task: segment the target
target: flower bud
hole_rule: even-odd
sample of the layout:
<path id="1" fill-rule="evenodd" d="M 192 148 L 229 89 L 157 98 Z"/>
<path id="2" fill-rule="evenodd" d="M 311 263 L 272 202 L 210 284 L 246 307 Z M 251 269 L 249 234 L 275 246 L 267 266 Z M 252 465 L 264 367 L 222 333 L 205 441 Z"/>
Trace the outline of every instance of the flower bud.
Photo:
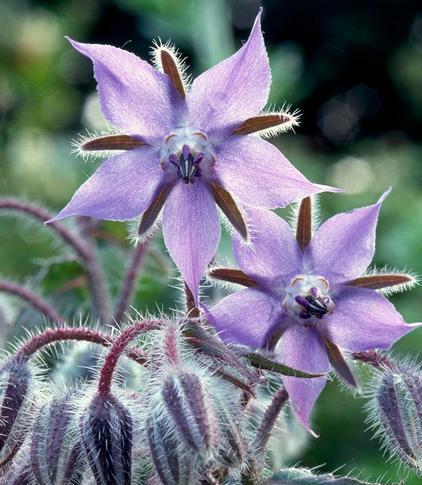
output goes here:
<path id="1" fill-rule="evenodd" d="M 376 436 L 380 437 L 384 448 L 389 452 L 392 457 L 397 458 L 405 464 L 422 474 L 422 374 L 420 369 L 408 362 L 397 364 L 394 369 L 385 369 L 381 372 L 376 381 L 377 386 L 373 397 L 368 406 L 370 414 L 369 418 L 376 431 Z"/>
<path id="2" fill-rule="evenodd" d="M 33 391 L 33 373 L 28 363 L 20 359 L 10 359 L 0 367 L 0 401 L 1 405 L 0 412 L 0 460 L 5 459 L 9 454 L 13 453 L 19 448 L 23 441 L 32 419 L 31 415 Z"/>
<path id="3" fill-rule="evenodd" d="M 117 398 L 109 394 L 103 397 L 97 393 L 81 414 L 79 423 L 82 441 L 93 475 L 98 485 L 130 485 L 132 476 L 133 420 L 128 410 Z"/>
<path id="4" fill-rule="evenodd" d="M 188 455 L 184 453 L 176 439 L 174 435 L 173 430 L 166 425 L 166 420 L 161 417 L 157 414 L 154 418 L 150 417 L 147 422 L 146 429 L 149 446 L 156 472 L 163 485 L 187 485 L 191 483 L 192 469 L 192 461 Z"/>
<path id="5" fill-rule="evenodd" d="M 210 398 L 205 387 L 198 376 L 193 373 L 181 372 L 167 377 L 163 385 L 161 393 L 168 414 L 171 418 L 173 425 L 184 442 L 187 445 L 197 452 L 206 454 L 219 446 L 220 438 L 219 421 Z"/>
<path id="6" fill-rule="evenodd" d="M 80 482 L 85 466 L 82 446 L 77 440 L 76 428 L 73 424 L 74 406 L 72 400 L 73 392 L 68 392 L 61 396 L 53 399 L 48 403 L 42 406 L 34 424 L 31 445 L 31 464 L 33 473 L 40 485 L 69 485 Z"/>

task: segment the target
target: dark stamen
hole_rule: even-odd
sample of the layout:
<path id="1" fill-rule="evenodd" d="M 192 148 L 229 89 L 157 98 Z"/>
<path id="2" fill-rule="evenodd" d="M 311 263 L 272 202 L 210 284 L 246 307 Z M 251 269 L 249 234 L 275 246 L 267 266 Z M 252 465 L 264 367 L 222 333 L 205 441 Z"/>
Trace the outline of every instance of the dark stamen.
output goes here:
<path id="1" fill-rule="evenodd" d="M 177 168 L 177 174 L 186 184 L 194 182 L 194 177 L 198 177 L 201 175 L 200 164 L 204 157 L 204 154 L 202 153 L 197 154 L 195 158 L 192 154 L 188 145 L 184 145 L 181 153 L 179 159 L 173 154 L 169 157 L 169 161 L 173 166 Z"/>
<path id="2" fill-rule="evenodd" d="M 313 315 L 320 319 L 326 314 L 328 313 L 328 307 L 326 302 L 322 296 L 318 296 L 318 291 L 314 286 L 311 290 L 311 295 L 303 296 L 299 295 L 295 297 L 295 301 L 305 309 L 305 311 L 302 311 L 298 316 L 303 319 L 308 319 Z"/>

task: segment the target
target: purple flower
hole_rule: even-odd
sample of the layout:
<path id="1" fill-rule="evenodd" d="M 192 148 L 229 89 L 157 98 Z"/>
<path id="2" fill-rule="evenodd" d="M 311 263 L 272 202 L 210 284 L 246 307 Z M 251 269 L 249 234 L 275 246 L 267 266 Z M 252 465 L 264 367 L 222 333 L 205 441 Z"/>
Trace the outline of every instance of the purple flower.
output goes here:
<path id="1" fill-rule="evenodd" d="M 73 47 L 93 61 L 102 111 L 107 119 L 120 133 L 89 140 L 81 145 L 81 151 L 97 151 L 101 153 L 117 150 L 122 152 L 107 159 L 77 191 L 70 202 L 53 220 L 75 215 L 82 215 L 111 220 L 127 220 L 140 216 L 139 237 L 145 236 L 155 223 L 163 207 L 163 232 L 166 246 L 192 292 L 196 296 L 199 281 L 207 265 L 216 252 L 220 237 L 220 227 L 217 204 L 243 239 L 248 239 L 248 227 L 244 220 L 243 205 L 270 208 L 280 207 L 310 194 L 335 189 L 310 183 L 272 144 L 251 133 L 267 136 L 284 131 L 297 123 L 295 116 L 286 112 L 260 113 L 267 101 L 271 79 L 270 68 L 261 30 L 259 13 L 247 42 L 233 55 L 202 74 L 188 86 L 184 77 L 184 69 L 172 48 L 162 44 L 155 49 L 155 68 L 127 51 L 106 45 L 84 44 L 69 40 Z"/>
<path id="2" fill-rule="evenodd" d="M 391 303 L 378 290 L 384 288 L 395 289 L 414 283 L 414 278 L 409 275 L 392 273 L 364 274 L 372 260 L 375 250 L 375 232 L 380 207 L 388 192 L 376 204 L 334 216 L 321 225 L 312 237 L 312 217 L 310 197 L 303 201 L 299 213 L 296 237 L 287 223 L 272 212 L 253 208 L 250 213 L 256 231 L 251 248 L 234 240 L 234 254 L 241 270 L 217 268 L 209 272 L 212 277 L 241 284 L 249 287 L 224 298 L 209 310 L 209 319 L 225 341 L 272 349 L 277 360 L 290 367 L 313 373 L 327 373 L 330 363 L 341 377 L 354 386 L 355 382 L 340 349 L 350 352 L 358 352 L 376 348 L 387 349 L 398 339 L 419 325 L 407 325 Z M 283 382 L 289 394 L 294 412 L 302 424 L 309 429 L 308 419 L 313 406 L 326 383 L 326 378 L 305 379 L 283 376 Z"/>

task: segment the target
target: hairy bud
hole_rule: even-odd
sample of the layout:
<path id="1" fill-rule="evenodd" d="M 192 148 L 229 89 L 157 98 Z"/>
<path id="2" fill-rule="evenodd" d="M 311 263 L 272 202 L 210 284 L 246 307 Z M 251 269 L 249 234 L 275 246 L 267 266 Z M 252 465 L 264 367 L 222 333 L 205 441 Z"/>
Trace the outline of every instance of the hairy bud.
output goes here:
<path id="1" fill-rule="evenodd" d="M 0 485 L 33 485 L 37 483 L 33 474 L 32 474 L 29 456 L 30 456 L 30 447 L 28 439 L 20 448 L 13 460 L 13 461 L 7 469 L 5 473 L 1 475 L 0 481 Z"/>
<path id="2" fill-rule="evenodd" d="M 32 435 L 31 448 L 31 464 L 33 473 L 40 485 L 69 485 L 80 482 L 85 464 L 81 445 L 78 441 L 75 427 L 72 419 L 74 411 L 71 391 L 62 396 L 55 398 L 49 403 L 42 406 L 35 421 Z"/>
<path id="3" fill-rule="evenodd" d="M 156 472 L 161 481 L 165 485 L 187 485 L 191 483 L 192 471 L 192 461 L 180 448 L 172 429 L 167 426 L 166 420 L 159 416 L 148 419 L 146 429 L 149 446 Z"/>
<path id="4" fill-rule="evenodd" d="M 33 373 L 28 363 L 20 359 L 11 359 L 4 364 L 0 369 L 0 400 L 1 404 L 0 413 L 0 459 L 3 460 L 10 454 L 14 454 L 23 442 L 31 421 L 31 410 L 33 403 Z"/>
<path id="5" fill-rule="evenodd" d="M 167 412 L 172 419 L 173 424 L 180 436 L 187 445 L 197 452 L 209 452 L 218 447 L 220 438 L 219 425 L 218 419 L 211 401 L 208 395 L 205 387 L 198 376 L 192 373 L 182 372 L 181 373 L 168 376 L 163 385 L 162 390 L 162 398 L 166 407 Z"/>
<path id="6" fill-rule="evenodd" d="M 80 429 L 83 445 L 94 477 L 98 485 L 130 485 L 132 473 L 133 421 L 128 409 L 116 398 L 110 394 L 104 397 L 96 395 L 85 409 L 80 418 Z"/>
<path id="7" fill-rule="evenodd" d="M 381 439 L 383 447 L 389 452 L 392 457 L 397 458 L 420 474 L 422 474 L 422 372 L 418 367 L 408 363 L 399 364 L 393 369 L 384 369 L 376 379 L 376 388 L 373 396 L 368 406 L 369 412 L 369 418 L 376 433 Z"/>

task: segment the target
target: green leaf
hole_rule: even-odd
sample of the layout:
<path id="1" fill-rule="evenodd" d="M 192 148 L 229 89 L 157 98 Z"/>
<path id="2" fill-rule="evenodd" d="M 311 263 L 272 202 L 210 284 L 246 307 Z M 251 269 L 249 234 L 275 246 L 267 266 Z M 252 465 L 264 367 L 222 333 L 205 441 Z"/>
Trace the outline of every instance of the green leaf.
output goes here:
<path id="1" fill-rule="evenodd" d="M 316 475 L 307 469 L 299 468 L 285 468 L 274 474 L 266 483 L 266 485 L 323 485 L 381 485 L 374 483 L 364 482 L 355 478 L 349 477 L 336 477 L 331 474 Z"/>
<path id="2" fill-rule="evenodd" d="M 272 360 L 258 353 L 248 353 L 244 355 L 254 367 L 259 367 L 257 368 L 268 370 L 279 373 L 283 375 L 295 377 L 300 378 L 315 378 L 323 376 L 325 374 L 318 374 L 308 373 L 303 371 L 297 370 Z"/>

